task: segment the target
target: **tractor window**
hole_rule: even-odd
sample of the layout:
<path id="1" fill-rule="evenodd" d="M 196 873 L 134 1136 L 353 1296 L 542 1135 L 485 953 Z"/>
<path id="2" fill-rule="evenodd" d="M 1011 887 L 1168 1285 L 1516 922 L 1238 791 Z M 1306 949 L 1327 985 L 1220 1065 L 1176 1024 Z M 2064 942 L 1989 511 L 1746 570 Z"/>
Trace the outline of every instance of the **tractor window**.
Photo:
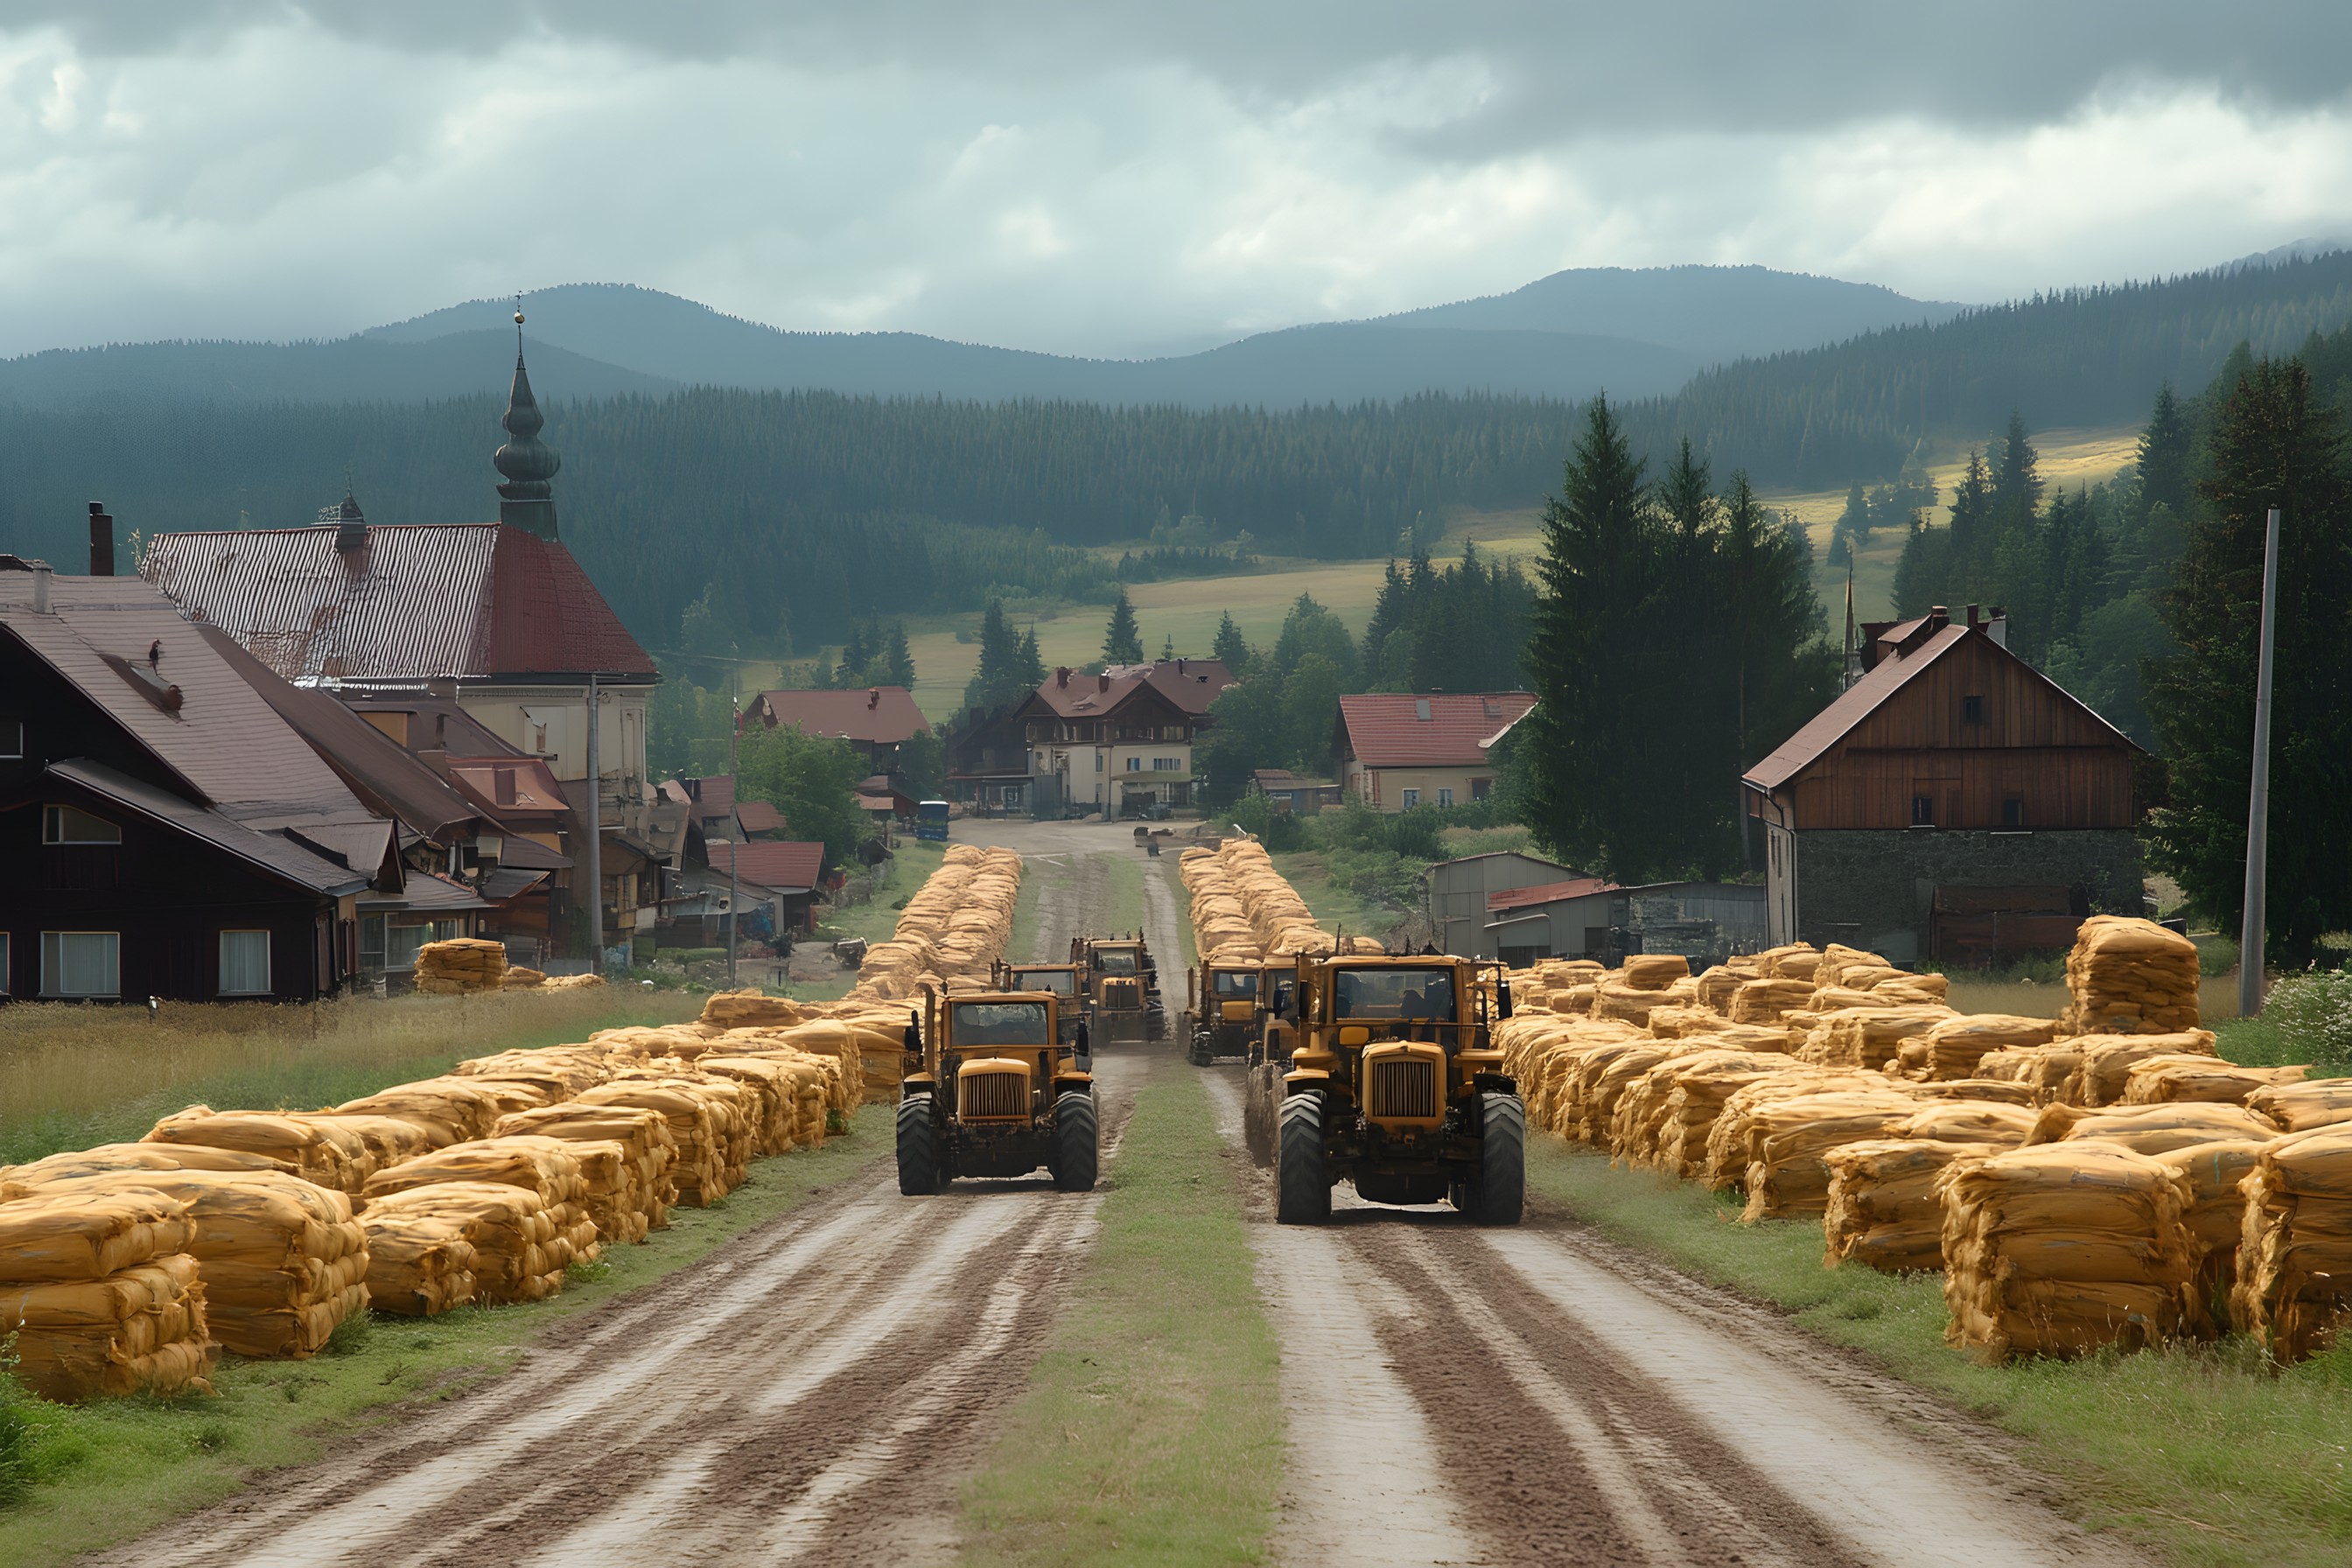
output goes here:
<path id="1" fill-rule="evenodd" d="M 1398 1018 L 1453 1018 L 1455 1011 L 1451 969 L 1386 969 L 1341 971 L 1335 979 L 1335 1017 L 1364 1019 Z"/>
<path id="2" fill-rule="evenodd" d="M 1014 971 L 1014 989 L 1049 992 L 1061 995 L 1070 995 L 1073 990 L 1073 974 L 1067 971 Z"/>
<path id="3" fill-rule="evenodd" d="M 1104 973 L 1117 975 L 1133 975 L 1139 972 L 1138 955 L 1132 949 L 1105 951 L 1098 954 L 1099 967 Z"/>
<path id="4" fill-rule="evenodd" d="M 1213 970 L 1212 976 L 1213 994 L 1217 1000 L 1255 1000 L 1257 988 L 1257 975 L 1255 972 L 1244 970 Z"/>
<path id="5" fill-rule="evenodd" d="M 1278 978 L 1274 984 L 1270 1005 L 1272 1010 L 1278 1015 L 1286 1016 L 1292 1013 L 1296 981 L 1295 976 L 1286 974 Z"/>
<path id="6" fill-rule="evenodd" d="M 953 1009 L 953 1041 L 957 1047 L 985 1046 L 1038 1046 L 1051 1044 L 1045 1004 L 1037 1002 L 956 1003 Z"/>

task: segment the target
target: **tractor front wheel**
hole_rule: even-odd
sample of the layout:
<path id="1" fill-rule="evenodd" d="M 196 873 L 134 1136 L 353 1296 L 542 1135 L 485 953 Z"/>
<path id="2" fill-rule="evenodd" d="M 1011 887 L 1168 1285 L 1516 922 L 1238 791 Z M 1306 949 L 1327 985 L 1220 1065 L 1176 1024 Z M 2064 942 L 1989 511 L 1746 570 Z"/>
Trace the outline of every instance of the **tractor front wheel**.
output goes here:
<path id="1" fill-rule="evenodd" d="M 939 1129 L 932 1115 L 933 1099 L 929 1094 L 914 1094 L 903 1098 L 897 1111 L 896 1145 L 899 1189 L 905 1196 L 936 1194 L 943 1185 Z"/>
<path id="2" fill-rule="evenodd" d="M 1524 1209 L 1526 1122 L 1525 1107 L 1517 1094 L 1489 1092 L 1481 1096 L 1480 1173 L 1470 1193 L 1470 1215 L 1475 1223 L 1486 1226 L 1518 1225 Z"/>
<path id="3" fill-rule="evenodd" d="M 1323 1108 L 1320 1096 L 1309 1093 L 1291 1096 L 1282 1101 L 1278 1120 L 1278 1158 L 1277 1223 L 1294 1225 L 1322 1224 L 1328 1220 L 1331 1210 L 1331 1184 L 1324 1143 Z"/>
<path id="4" fill-rule="evenodd" d="M 1060 1093 L 1055 1101 L 1051 1171 L 1058 1190 L 1076 1192 L 1090 1191 L 1096 1186 L 1098 1169 L 1098 1128 L 1096 1101 L 1091 1094 L 1082 1089 Z"/>

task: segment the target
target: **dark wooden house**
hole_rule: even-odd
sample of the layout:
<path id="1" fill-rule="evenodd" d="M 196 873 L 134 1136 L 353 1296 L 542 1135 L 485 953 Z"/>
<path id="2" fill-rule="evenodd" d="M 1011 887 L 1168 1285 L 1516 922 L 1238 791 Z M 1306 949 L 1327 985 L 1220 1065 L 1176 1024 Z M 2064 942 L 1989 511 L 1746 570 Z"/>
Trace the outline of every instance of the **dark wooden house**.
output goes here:
<path id="1" fill-rule="evenodd" d="M 1941 611 L 1885 628 L 1869 644 L 1859 679 L 1744 778 L 1749 811 L 1766 833 L 1769 923 L 1772 941 L 1848 942 L 1900 960 L 1985 960 L 2002 951 L 2065 946 L 2087 912 L 2141 912 L 2141 879 L 2133 786 L 2135 744 L 2085 705 L 2011 652 L 1973 614 L 1958 625 Z"/>

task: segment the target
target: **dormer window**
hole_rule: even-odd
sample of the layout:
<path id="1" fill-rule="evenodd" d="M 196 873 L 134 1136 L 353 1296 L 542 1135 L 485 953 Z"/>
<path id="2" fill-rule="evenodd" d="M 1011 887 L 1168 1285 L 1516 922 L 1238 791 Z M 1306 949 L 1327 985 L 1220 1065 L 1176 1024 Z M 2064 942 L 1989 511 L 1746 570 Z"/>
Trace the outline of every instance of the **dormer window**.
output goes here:
<path id="1" fill-rule="evenodd" d="M 115 825 L 69 805 L 51 805 L 44 807 L 43 841 L 45 845 L 119 845 L 121 841 L 121 829 Z"/>
<path id="2" fill-rule="evenodd" d="M 24 740 L 24 726 L 21 720 L 0 715 L 0 760 L 20 759 L 25 755 Z"/>

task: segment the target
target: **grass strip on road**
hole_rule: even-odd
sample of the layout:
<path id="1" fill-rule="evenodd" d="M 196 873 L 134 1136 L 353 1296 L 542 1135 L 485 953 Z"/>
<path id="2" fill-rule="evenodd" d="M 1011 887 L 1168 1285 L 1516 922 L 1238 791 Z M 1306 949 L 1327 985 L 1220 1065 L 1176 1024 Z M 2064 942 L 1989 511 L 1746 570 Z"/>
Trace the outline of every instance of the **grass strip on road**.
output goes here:
<path id="1" fill-rule="evenodd" d="M 1201 1077 L 1170 1058 L 1143 1088 L 1107 1179 L 1096 1246 L 985 1470 L 966 1486 L 965 1561 L 980 1565 L 1251 1563 L 1265 1562 L 1284 1454 L 1276 1346 L 1257 1290 L 1241 1208 L 1236 1152 L 1219 1137 Z"/>
<path id="2" fill-rule="evenodd" d="M 1111 931 L 1091 933 L 1097 935 L 1140 933 L 1145 923 L 1144 868 L 1141 859 L 1123 853 L 1113 852 L 1101 856 L 1108 865 L 1109 882 L 1109 917 Z"/>
<path id="3" fill-rule="evenodd" d="M 262 1470 L 316 1459 L 335 1440 L 422 1405 L 446 1399 L 511 1368 L 532 1343 L 565 1320 L 694 1264 L 741 1233 L 790 1212 L 821 1189 L 858 1176 L 892 1151 L 893 1107 L 869 1106 L 856 1113 L 854 1131 L 814 1149 L 755 1163 L 750 1183 L 707 1209 L 673 1209 L 671 1226 L 642 1245 L 608 1247 L 598 1263 L 574 1268 L 562 1294 L 538 1304 L 463 1309 L 429 1320 L 369 1314 L 345 1324 L 323 1353 L 308 1361 L 249 1361 L 225 1356 L 214 1379 L 218 1397 L 104 1399 L 79 1406 L 53 1405 L 0 1391 L 0 1404 L 26 1412 L 37 1428 L 27 1458 L 28 1484 L 16 1506 L 0 1505 L 0 1568 L 37 1568 L 125 1539 L 237 1492 Z"/>
<path id="4" fill-rule="evenodd" d="M 1868 1352 L 1898 1376 L 1948 1398 L 2025 1440 L 2028 1459 L 2073 1489 L 2075 1515 L 2089 1528 L 2121 1531 L 2179 1564 L 2315 1568 L 2352 1562 L 2352 1347 L 2277 1372 L 2244 1340 L 2147 1352 L 1984 1366 L 1943 1343 L 1946 1312 L 1938 1273 L 1892 1278 L 1856 1265 L 1825 1270 L 1821 1225 L 1791 1221 L 1737 1225 L 1737 1204 L 1654 1172 L 1613 1168 L 1606 1155 L 1544 1137 L 1530 1146 L 1531 1186 L 1609 1234 L 1702 1278 L 1785 1308 L 1801 1326 L 1833 1343 Z"/>

